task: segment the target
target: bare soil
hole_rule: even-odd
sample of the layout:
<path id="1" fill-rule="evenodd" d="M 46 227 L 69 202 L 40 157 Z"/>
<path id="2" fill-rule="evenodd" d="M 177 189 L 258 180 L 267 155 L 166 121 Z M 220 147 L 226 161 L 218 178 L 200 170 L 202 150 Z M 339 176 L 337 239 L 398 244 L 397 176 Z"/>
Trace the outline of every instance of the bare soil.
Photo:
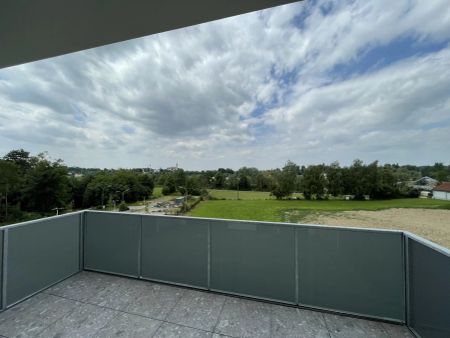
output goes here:
<path id="1" fill-rule="evenodd" d="M 305 217 L 301 223 L 309 223 L 341 226 L 356 227 L 373 228 L 392 229 L 409 231 L 450 249 L 450 210 L 394 208 L 380 211 L 348 211 L 329 213 L 313 213 Z"/>

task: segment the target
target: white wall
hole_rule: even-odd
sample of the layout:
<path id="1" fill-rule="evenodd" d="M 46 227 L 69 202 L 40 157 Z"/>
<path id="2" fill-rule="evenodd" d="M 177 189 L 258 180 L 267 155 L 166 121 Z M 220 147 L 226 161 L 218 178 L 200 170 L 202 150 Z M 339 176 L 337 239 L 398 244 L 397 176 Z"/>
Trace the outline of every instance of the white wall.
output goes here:
<path id="1" fill-rule="evenodd" d="M 450 200 L 450 193 L 446 192 L 438 191 L 433 191 L 433 199 Z"/>

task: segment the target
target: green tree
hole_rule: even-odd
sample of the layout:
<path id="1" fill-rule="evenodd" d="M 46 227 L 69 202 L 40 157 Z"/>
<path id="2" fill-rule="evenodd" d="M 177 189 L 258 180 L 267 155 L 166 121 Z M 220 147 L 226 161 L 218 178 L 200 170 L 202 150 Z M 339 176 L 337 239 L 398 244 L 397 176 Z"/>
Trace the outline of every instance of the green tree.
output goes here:
<path id="1" fill-rule="evenodd" d="M 30 157 L 30 153 L 22 149 L 16 149 L 18 150 L 13 150 L 7 153 L 3 158 L 4 160 L 15 163 L 21 171 L 23 173 L 24 173 L 34 165 L 38 159 L 34 157 Z"/>
<path id="2" fill-rule="evenodd" d="M 4 200 L 4 219 L 7 220 L 8 218 L 8 205 L 12 199 L 8 198 L 13 194 L 18 191 L 19 185 L 20 187 L 21 178 L 19 174 L 20 169 L 16 163 L 8 160 L 0 160 L 0 203 L 2 203 L 2 197 Z M 3 206 L 3 204 L 0 205 Z"/>
<path id="3" fill-rule="evenodd" d="M 292 161 L 288 161 L 285 165 L 282 170 L 275 173 L 275 183 L 273 187 L 271 192 L 277 199 L 281 199 L 289 196 L 296 190 L 297 184 L 297 180 L 300 170 L 299 166 Z"/>
<path id="4" fill-rule="evenodd" d="M 52 162 L 41 155 L 37 162 L 32 168 L 28 170 L 25 179 L 25 187 L 23 193 L 23 200 L 25 209 L 34 211 L 47 212 L 56 207 L 63 207 L 67 205 L 70 199 L 69 190 L 69 182 L 67 169 L 60 160 Z"/>
<path id="5" fill-rule="evenodd" d="M 320 165 L 312 165 L 306 168 L 303 175 L 302 183 L 303 189 L 303 193 L 306 199 L 311 199 L 314 195 L 318 199 L 322 199 L 327 191 L 327 176 L 324 163 Z"/>
<path id="6" fill-rule="evenodd" d="M 328 193 L 336 197 L 337 196 L 341 195 L 344 191 L 343 174 L 342 170 L 340 167 L 338 162 L 333 162 L 331 165 L 326 168 L 327 183 Z"/>

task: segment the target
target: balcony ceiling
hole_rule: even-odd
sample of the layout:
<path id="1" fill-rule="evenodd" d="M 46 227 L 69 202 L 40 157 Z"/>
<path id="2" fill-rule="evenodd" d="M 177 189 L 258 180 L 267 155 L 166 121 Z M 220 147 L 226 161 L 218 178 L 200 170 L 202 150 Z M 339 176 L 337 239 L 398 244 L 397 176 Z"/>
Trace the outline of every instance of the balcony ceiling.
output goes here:
<path id="1" fill-rule="evenodd" d="M 42 0 L 38 1 L 20 0 L 0 0 L 0 68 L 7 67 L 122 41 L 193 25 L 284 4 L 295 2 L 291 0 L 190 0 L 167 0 L 163 1 L 149 0 L 129 0 L 125 1 L 113 0 L 80 0 L 76 1 L 62 0 Z"/>

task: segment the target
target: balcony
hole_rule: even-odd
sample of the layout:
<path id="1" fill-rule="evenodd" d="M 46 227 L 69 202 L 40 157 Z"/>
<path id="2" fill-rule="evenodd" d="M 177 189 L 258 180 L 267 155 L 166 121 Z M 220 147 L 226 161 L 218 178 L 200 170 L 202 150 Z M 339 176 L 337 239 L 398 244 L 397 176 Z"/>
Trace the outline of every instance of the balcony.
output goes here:
<path id="1" fill-rule="evenodd" d="M 15 306 L 0 315 L 1 335 L 8 337 L 15 337 L 19 335 L 46 337 L 177 337 L 372 337 L 413 337 L 404 326 L 383 323 L 267 303 L 175 286 L 91 272 L 83 271 Z"/>
<path id="2" fill-rule="evenodd" d="M 448 337 L 450 332 L 448 316 L 450 312 L 450 254 L 447 250 L 409 233 L 397 231 L 358 229 L 306 225 L 112 213 L 87 211 L 3 227 L 0 231 L 2 302 L 3 311 L 0 315 L 0 336 L 9 337 L 211 337 L 414 337 Z"/>

